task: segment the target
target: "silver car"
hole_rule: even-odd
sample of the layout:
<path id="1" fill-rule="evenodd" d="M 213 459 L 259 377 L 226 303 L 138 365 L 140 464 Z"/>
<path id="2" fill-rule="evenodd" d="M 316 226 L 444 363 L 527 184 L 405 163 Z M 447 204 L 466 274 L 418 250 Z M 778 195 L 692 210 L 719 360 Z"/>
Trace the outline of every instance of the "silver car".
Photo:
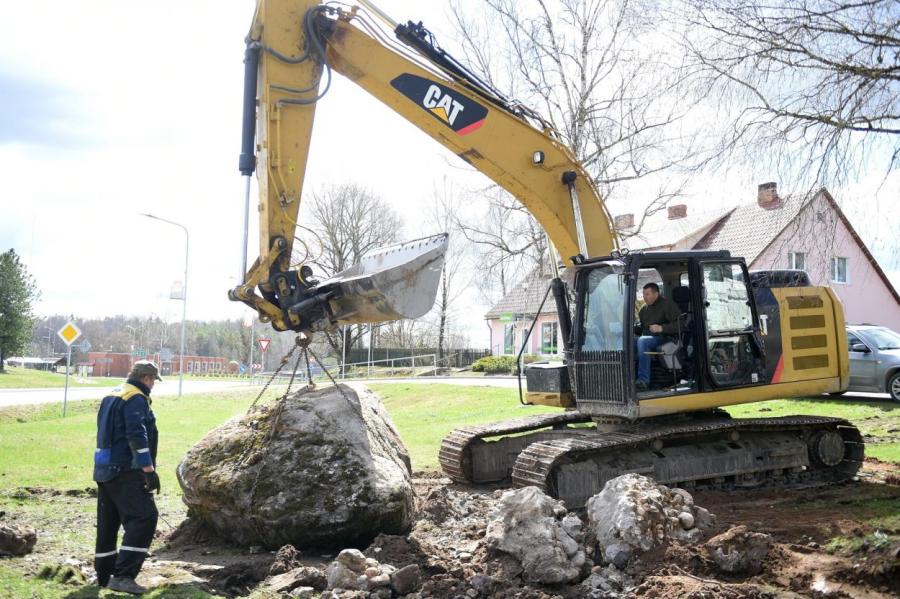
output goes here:
<path id="1" fill-rule="evenodd" d="M 885 327 L 869 325 L 847 325 L 847 335 L 850 363 L 850 377 L 848 391 L 854 391 L 880 393 L 888 393 L 892 401 L 900 403 L 900 334 Z"/>

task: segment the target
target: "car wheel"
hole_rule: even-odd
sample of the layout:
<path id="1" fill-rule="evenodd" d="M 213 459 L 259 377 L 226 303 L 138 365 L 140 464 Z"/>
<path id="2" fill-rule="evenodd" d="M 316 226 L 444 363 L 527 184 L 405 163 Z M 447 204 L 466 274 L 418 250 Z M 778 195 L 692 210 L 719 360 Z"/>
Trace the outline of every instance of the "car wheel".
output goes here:
<path id="1" fill-rule="evenodd" d="M 900 403 L 900 372 L 895 372 L 890 378 L 887 385 L 887 390 L 890 395 L 892 401 Z"/>

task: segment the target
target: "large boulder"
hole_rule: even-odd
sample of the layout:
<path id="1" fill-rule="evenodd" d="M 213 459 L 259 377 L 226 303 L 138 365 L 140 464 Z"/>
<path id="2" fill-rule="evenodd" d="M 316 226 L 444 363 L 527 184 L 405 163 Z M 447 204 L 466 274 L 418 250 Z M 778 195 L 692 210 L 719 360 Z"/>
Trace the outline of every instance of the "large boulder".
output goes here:
<path id="1" fill-rule="evenodd" d="M 589 499 L 586 505 L 589 529 L 596 539 L 601 554 L 605 561 L 623 569 L 633 556 L 668 543 L 671 539 L 689 543 L 697 542 L 702 536 L 704 530 L 712 525 L 714 518 L 706 509 L 694 505 L 692 496 L 683 489 L 671 489 L 639 474 L 626 474 L 608 481 L 601 492 Z"/>
<path id="2" fill-rule="evenodd" d="M 406 450 L 379 398 L 364 386 L 339 385 L 311 391 L 305 389 L 271 405 L 261 406 L 216 428 L 192 448 L 176 470 L 190 514 L 226 538 L 243 545 L 261 545 L 274 550 L 288 543 L 295 546 L 344 546 L 366 543 L 380 533 L 403 533 L 410 528 L 413 504 L 410 461 Z"/>
<path id="3" fill-rule="evenodd" d="M 580 544 L 582 537 L 582 522 L 577 516 L 568 513 L 561 501 L 552 499 L 536 487 L 530 486 L 504 493 L 499 502 L 487 527 L 486 542 L 491 550 L 509 554 L 518 560 L 522 567 L 522 576 L 525 581 L 547 584 L 569 583 L 579 579 L 586 564 L 586 555 Z"/>

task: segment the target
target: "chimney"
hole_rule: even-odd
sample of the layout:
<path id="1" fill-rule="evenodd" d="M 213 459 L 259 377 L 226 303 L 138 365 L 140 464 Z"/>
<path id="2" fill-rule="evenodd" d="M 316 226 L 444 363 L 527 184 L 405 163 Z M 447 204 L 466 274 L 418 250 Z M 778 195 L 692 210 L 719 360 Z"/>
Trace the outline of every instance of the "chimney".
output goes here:
<path id="1" fill-rule="evenodd" d="M 627 214 L 619 215 L 614 217 L 614 225 L 617 230 L 632 228 L 634 225 L 634 214 Z"/>
<path id="2" fill-rule="evenodd" d="M 776 182 L 770 182 L 758 185 L 758 195 L 757 202 L 759 206 L 765 209 L 773 209 L 781 207 L 781 200 L 778 195 Z"/>
<path id="3" fill-rule="evenodd" d="M 687 206 L 684 204 L 680 204 L 676 205 L 668 206 L 668 220 L 675 220 L 685 218 L 687 215 Z"/>

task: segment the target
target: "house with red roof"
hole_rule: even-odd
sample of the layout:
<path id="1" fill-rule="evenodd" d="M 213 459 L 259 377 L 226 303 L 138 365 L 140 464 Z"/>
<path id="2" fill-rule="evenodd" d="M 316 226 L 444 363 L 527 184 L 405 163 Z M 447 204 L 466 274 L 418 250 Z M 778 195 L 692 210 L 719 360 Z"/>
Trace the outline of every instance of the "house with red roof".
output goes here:
<path id="1" fill-rule="evenodd" d="M 700 210 L 691 214 L 685 204 L 674 205 L 639 222 L 630 214 L 615 216 L 615 223 L 624 247 L 630 250 L 729 250 L 733 256 L 744 258 L 750 270 L 791 269 L 806 270 L 814 286 L 831 286 L 842 301 L 847 324 L 877 324 L 900 332 L 900 295 L 827 189 L 804 195 L 779 196 L 776 183 L 766 183 L 758 186 L 756 201 L 724 209 Z M 556 354 L 561 346 L 552 295 L 539 311 L 550 278 L 534 272 L 497 303 L 485 316 L 491 329 L 491 347 L 494 354 L 515 354 L 526 339 L 527 331 L 536 314 L 538 321 L 528 341 L 527 353 Z"/>

